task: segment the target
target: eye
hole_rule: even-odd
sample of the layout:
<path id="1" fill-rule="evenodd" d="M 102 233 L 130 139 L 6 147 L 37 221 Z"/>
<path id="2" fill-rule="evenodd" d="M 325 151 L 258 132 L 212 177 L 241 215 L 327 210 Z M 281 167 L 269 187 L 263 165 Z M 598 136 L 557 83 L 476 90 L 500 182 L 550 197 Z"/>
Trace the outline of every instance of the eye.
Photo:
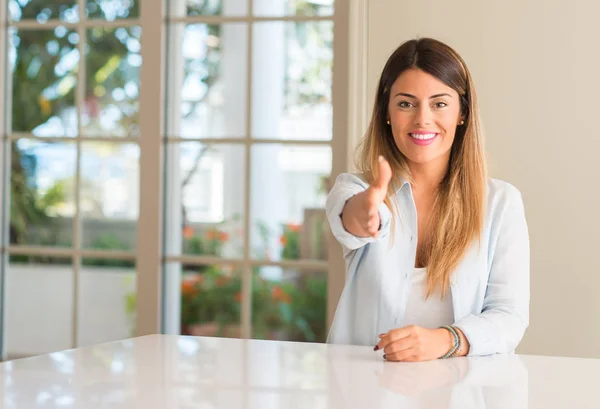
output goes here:
<path id="1" fill-rule="evenodd" d="M 443 108 L 447 106 L 448 105 L 444 102 L 437 102 L 436 104 L 435 102 L 435 107 L 438 108 Z"/>
<path id="2" fill-rule="evenodd" d="M 402 108 L 409 108 L 413 106 L 414 105 L 407 101 L 400 101 L 398 104 L 399 107 Z"/>

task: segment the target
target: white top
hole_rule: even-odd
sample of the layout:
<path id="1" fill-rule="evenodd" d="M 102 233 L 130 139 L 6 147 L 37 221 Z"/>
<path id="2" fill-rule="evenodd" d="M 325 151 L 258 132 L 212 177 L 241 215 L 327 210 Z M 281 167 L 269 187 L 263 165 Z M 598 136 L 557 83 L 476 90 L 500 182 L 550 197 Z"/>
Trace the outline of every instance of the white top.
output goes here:
<path id="1" fill-rule="evenodd" d="M 452 296 L 449 291 L 443 299 L 440 299 L 440 293 L 435 293 L 426 300 L 427 278 L 427 268 L 414 268 L 411 279 L 411 288 L 407 303 L 405 318 L 406 325 L 417 325 L 426 328 L 437 328 L 444 325 L 453 325 L 454 319 L 452 301 Z"/>
<path id="2" fill-rule="evenodd" d="M 598 408 L 598 375 L 600 371 L 600 360 L 508 355 L 460 358 L 408 364 L 384 362 L 381 351 L 374 352 L 371 346 L 354 346 L 156 335 L 2 363 L 0 367 L 0 408 L 7 409 L 100 409 L 172 409 L 195 408 L 234 409 L 289 409 L 298 408 L 331 409 L 404 409 L 411 408 L 480 409 L 485 408 L 514 409 L 537 408 L 552 409 L 575 408 L 579 409 Z"/>

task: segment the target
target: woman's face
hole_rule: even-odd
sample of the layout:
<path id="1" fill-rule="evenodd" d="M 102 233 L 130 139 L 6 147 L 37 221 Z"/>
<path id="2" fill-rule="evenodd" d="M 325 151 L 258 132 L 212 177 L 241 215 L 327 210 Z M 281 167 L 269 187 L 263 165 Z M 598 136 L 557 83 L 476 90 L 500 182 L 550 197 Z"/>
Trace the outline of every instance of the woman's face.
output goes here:
<path id="1" fill-rule="evenodd" d="M 410 165 L 439 164 L 446 164 L 449 160 L 450 152 L 455 136 L 456 128 L 461 120 L 460 101 L 458 93 L 433 76 L 419 69 L 411 69 L 402 73 L 396 80 L 391 88 L 388 112 L 391 129 L 396 145 L 408 160 Z"/>

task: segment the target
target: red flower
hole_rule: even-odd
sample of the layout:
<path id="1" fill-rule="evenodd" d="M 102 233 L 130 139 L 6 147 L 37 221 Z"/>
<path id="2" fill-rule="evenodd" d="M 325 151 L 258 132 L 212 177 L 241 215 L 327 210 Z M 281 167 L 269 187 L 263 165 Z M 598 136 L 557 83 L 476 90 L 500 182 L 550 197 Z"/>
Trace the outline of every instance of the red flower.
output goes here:
<path id="1" fill-rule="evenodd" d="M 189 239 L 193 237 L 194 235 L 194 229 L 190 226 L 185 226 L 183 229 L 183 235 L 185 239 Z"/>
<path id="2" fill-rule="evenodd" d="M 274 301 L 280 301 L 285 303 L 288 304 L 292 301 L 289 295 L 279 286 L 275 286 L 272 290 L 272 297 Z"/>
<path id="3" fill-rule="evenodd" d="M 300 232 L 302 226 L 299 224 L 287 224 L 287 226 L 286 227 L 292 232 L 296 232 L 294 233 Z"/>
<path id="4" fill-rule="evenodd" d="M 186 296 L 193 296 L 196 292 L 196 290 L 195 283 L 189 280 L 185 280 L 187 281 L 182 282 L 182 294 Z"/>

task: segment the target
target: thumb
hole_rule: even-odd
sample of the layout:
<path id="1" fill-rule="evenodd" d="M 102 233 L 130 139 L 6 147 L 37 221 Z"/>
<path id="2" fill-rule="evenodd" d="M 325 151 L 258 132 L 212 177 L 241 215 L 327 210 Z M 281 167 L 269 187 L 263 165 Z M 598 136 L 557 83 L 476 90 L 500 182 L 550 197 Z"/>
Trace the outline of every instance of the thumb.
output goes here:
<path id="1" fill-rule="evenodd" d="M 392 171 L 388 161 L 382 156 L 379 156 L 378 161 L 378 177 L 375 181 L 370 188 L 375 196 L 376 200 L 379 202 L 383 202 L 387 195 L 388 186 L 392 176 Z"/>

